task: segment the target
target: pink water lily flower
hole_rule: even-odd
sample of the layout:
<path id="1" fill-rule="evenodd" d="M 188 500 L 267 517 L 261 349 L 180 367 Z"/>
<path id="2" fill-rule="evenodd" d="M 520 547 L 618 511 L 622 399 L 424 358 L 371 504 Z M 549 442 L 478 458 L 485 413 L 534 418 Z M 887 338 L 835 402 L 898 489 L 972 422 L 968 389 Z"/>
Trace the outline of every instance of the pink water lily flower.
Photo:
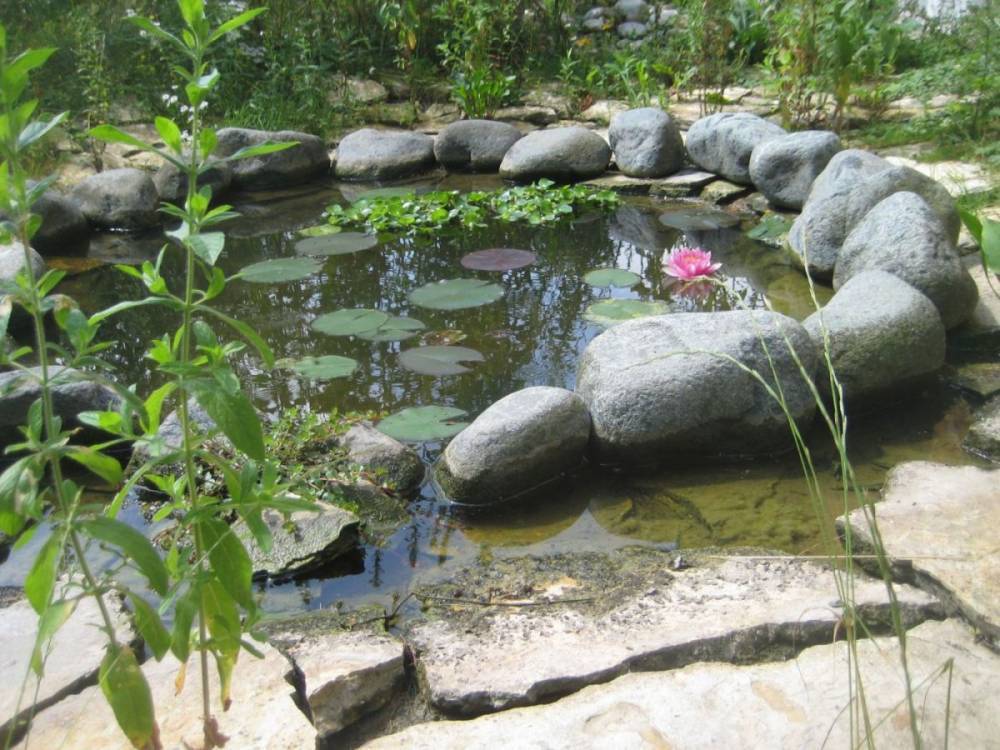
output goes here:
<path id="1" fill-rule="evenodd" d="M 711 275 L 721 267 L 722 263 L 712 263 L 712 252 L 697 248 L 683 246 L 674 249 L 664 259 L 664 271 L 668 275 L 685 282 L 705 278 Z"/>

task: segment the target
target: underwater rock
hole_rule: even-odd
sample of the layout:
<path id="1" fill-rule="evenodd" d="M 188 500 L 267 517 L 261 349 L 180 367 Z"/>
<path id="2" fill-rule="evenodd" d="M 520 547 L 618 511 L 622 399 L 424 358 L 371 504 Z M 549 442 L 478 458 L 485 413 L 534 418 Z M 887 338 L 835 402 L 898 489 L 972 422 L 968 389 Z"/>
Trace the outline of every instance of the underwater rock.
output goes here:
<path id="1" fill-rule="evenodd" d="M 634 177 L 662 177 L 675 173 L 684 165 L 685 151 L 678 127 L 666 112 L 654 107 L 646 107 L 616 114 L 612 117 L 608 134 L 611 147 L 618 167 L 626 175 Z"/>
<path id="2" fill-rule="evenodd" d="M 457 502 L 476 505 L 492 504 L 528 491 L 579 466 L 583 459 L 590 432 L 590 417 L 582 400 L 573 392 L 560 388 L 539 386 L 520 390 L 501 399 L 488 408 L 449 443 L 436 470 L 436 477 L 448 496 Z"/>
<path id="3" fill-rule="evenodd" d="M 435 163 L 433 140 L 429 135 L 407 131 L 363 129 L 347 134 L 340 142 L 337 149 L 336 176 L 342 179 L 357 180 L 381 180 L 398 178 L 420 173 L 431 169 Z"/>
<path id="4" fill-rule="evenodd" d="M 866 270 L 883 270 L 895 275 L 925 294 L 937 307 L 946 328 L 950 329 L 965 321 L 976 307 L 978 296 L 976 285 L 966 269 L 946 228 L 939 217 L 919 195 L 909 192 L 897 192 L 882 200 L 851 230 L 838 254 L 833 280 L 834 289 L 838 289 L 854 276 Z"/>
<path id="5" fill-rule="evenodd" d="M 118 229 L 134 231 L 158 227 L 161 223 L 161 217 L 158 212 L 159 198 L 155 184 L 146 172 L 132 168 L 122 168 L 101 172 L 87 177 L 73 188 L 71 195 L 90 224 L 99 229 Z"/>
<path id="6" fill-rule="evenodd" d="M 218 130 L 218 146 L 215 153 L 216 157 L 228 157 L 243 148 L 260 145 L 266 142 L 297 142 L 295 146 L 280 151 L 231 162 L 233 188 L 255 190 L 284 187 L 307 182 L 328 173 L 330 169 L 330 158 L 323 140 L 314 135 L 295 131 L 267 131 L 231 127 Z"/>
<path id="7" fill-rule="evenodd" d="M 160 197 L 161 201 L 182 205 L 187 196 L 187 175 L 170 162 L 165 162 L 154 175 L 153 179 Z M 216 199 L 229 188 L 233 180 L 233 169 L 230 163 L 212 160 L 210 167 L 199 175 L 197 183 L 199 187 L 208 186 L 212 192 L 213 199 Z"/>
<path id="8" fill-rule="evenodd" d="M 851 278 L 820 311 L 814 313 L 802 323 L 821 352 L 824 345 L 823 328 L 828 332 L 832 364 L 843 389 L 843 396 L 849 405 L 854 398 L 872 396 L 939 370 L 945 362 L 945 330 L 936 307 L 926 296 L 894 275 L 881 271 L 865 271 Z M 829 392 L 829 380 L 824 372 L 817 377 L 817 386 L 824 393 Z"/>
<path id="9" fill-rule="evenodd" d="M 596 177 L 605 171 L 610 161 L 611 151 L 608 145 L 599 135 L 580 127 L 565 127 L 532 132 L 520 139 L 509 149 L 500 166 L 500 175 L 505 178 L 520 181 L 529 181 L 542 178 L 549 178 L 560 181 L 575 181 Z"/>
<path id="10" fill-rule="evenodd" d="M 786 131 L 777 125 L 751 113 L 717 113 L 700 119 L 694 123 L 688 131 L 686 145 L 688 153 L 693 162 L 703 169 L 722 176 L 730 181 L 747 185 L 751 184 L 749 165 L 752 152 L 759 144 L 785 135 Z"/>
<path id="11" fill-rule="evenodd" d="M 404 496 L 412 495 L 422 484 L 425 473 L 425 467 L 417 454 L 410 448 L 366 423 L 353 425 L 340 439 L 341 444 L 347 451 L 349 459 L 363 468 L 378 475 L 379 480 L 390 484 L 396 492 Z"/>
<path id="12" fill-rule="evenodd" d="M 762 143 L 753 150 L 749 164 L 749 172 L 752 182 L 767 198 L 773 205 L 795 209 L 801 209 L 817 176 L 823 171 L 833 156 L 842 149 L 841 141 L 835 133 L 824 131 L 804 131 L 786 135 Z"/>
<path id="13" fill-rule="evenodd" d="M 496 172 L 504 156 L 513 144 L 522 137 L 521 132 L 513 126 L 506 123 L 488 120 L 465 120 L 450 124 L 441 131 L 434 142 L 434 156 L 448 171 Z"/>
<path id="14" fill-rule="evenodd" d="M 630 464 L 663 463 L 701 459 L 716 460 L 719 455 L 748 455 L 790 448 L 786 415 L 758 382 L 727 356 L 772 381 L 771 368 L 760 339 L 764 340 L 778 374 L 793 418 L 807 426 L 815 411 L 815 402 L 784 338 L 789 340 L 810 378 L 817 362 L 815 347 L 801 324 L 778 313 L 756 311 L 670 314 L 621 323 L 590 341 L 578 366 L 577 391 L 590 408 L 593 424 L 591 449 L 599 461 Z"/>
<path id="15" fill-rule="evenodd" d="M 974 415 L 974 420 L 962 445 L 968 450 L 995 462 L 1000 462 L 1000 397 L 994 397 L 980 408 Z"/>

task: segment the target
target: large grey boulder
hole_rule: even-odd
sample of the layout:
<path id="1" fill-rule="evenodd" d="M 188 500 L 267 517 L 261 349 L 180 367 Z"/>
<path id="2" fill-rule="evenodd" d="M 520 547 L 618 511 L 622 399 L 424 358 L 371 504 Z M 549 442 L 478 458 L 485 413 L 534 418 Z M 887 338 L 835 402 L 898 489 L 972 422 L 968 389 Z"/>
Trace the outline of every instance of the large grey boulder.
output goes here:
<path id="1" fill-rule="evenodd" d="M 598 176 L 606 170 L 611 158 L 611 150 L 606 142 L 594 132 L 577 126 L 534 131 L 515 143 L 506 154 L 500 166 L 500 175 L 505 178 L 520 181 L 529 181 L 542 178 L 549 178 L 561 181 L 571 181 L 587 179 Z"/>
<path id="2" fill-rule="evenodd" d="M 41 226 L 31 240 L 32 246 L 42 254 L 65 255 L 86 248 L 90 232 L 89 224 L 78 204 L 63 194 L 53 189 L 49 189 L 32 205 L 32 212 L 40 216 L 42 220 Z"/>
<path id="3" fill-rule="evenodd" d="M 465 120 L 452 123 L 439 133 L 434 143 L 434 154 L 438 161 L 449 171 L 491 172 L 496 171 L 508 150 L 522 135 L 518 129 L 507 123 L 488 120 Z"/>
<path id="4" fill-rule="evenodd" d="M 978 295 L 975 283 L 964 266 L 944 225 L 938 216 L 919 195 L 909 192 L 898 192 L 881 201 L 855 226 L 845 240 L 838 256 L 833 278 L 834 288 L 839 289 L 854 276 L 866 270 L 882 270 L 894 274 L 925 294 L 937 307 L 946 328 L 951 329 L 966 320 L 976 306 Z"/>
<path id="5" fill-rule="evenodd" d="M 686 144 L 689 157 L 700 167 L 739 184 L 751 184 L 749 164 L 753 150 L 761 143 L 786 135 L 783 128 L 760 117 L 749 113 L 717 113 L 700 119 L 694 123 L 688 131 Z"/>
<path id="6" fill-rule="evenodd" d="M 627 40 L 636 40 L 640 39 L 648 34 L 648 26 L 643 23 L 632 21 L 628 21 L 617 25 L 616 32 L 620 38 Z"/>
<path id="7" fill-rule="evenodd" d="M 787 419 L 778 404 L 755 379 L 727 356 L 774 382 L 763 341 L 772 360 L 793 419 L 806 425 L 813 415 L 816 405 L 805 379 L 813 376 L 817 359 L 815 347 L 806 330 L 798 322 L 777 313 L 760 311 L 736 311 L 708 313 L 681 313 L 634 320 L 616 326 L 589 342 L 578 367 L 577 391 L 590 408 L 593 426 L 592 449 L 599 461 L 638 464 L 715 457 L 721 454 L 748 455 L 790 447 Z M 794 360 L 789 342 L 806 370 L 803 376 Z"/>
<path id="8" fill-rule="evenodd" d="M 233 187 L 250 190 L 284 187 L 309 181 L 330 172 L 330 161 L 328 151 L 322 139 L 310 134 L 294 131 L 277 131 L 273 132 L 242 128 L 223 128 L 217 132 L 218 142 L 215 157 L 227 157 L 244 148 L 260 145 L 268 141 L 281 143 L 296 142 L 294 146 L 281 151 L 231 162 Z"/>
<path id="9" fill-rule="evenodd" d="M 849 406 L 853 398 L 871 396 L 937 371 L 945 364 L 945 329 L 936 307 L 926 296 L 895 276 L 883 271 L 865 271 L 851 278 L 823 308 L 806 319 L 803 324 L 820 351 L 824 345 L 824 328 L 829 338 L 831 360 Z M 826 393 L 829 388 L 829 380 L 823 371 L 817 378 L 817 385 Z"/>
<path id="10" fill-rule="evenodd" d="M 995 462 L 1000 462 L 1000 396 L 996 396 L 985 404 L 975 413 L 973 422 L 969 429 L 963 444 L 966 449 L 976 454 Z"/>
<path id="11" fill-rule="evenodd" d="M 626 175 L 637 177 L 662 177 L 675 173 L 684 165 L 685 149 L 678 127 L 667 113 L 658 108 L 648 107 L 615 114 L 611 120 L 608 134 L 610 145 L 619 169 Z"/>
<path id="12" fill-rule="evenodd" d="M 154 175 L 153 180 L 162 201 L 182 205 L 187 196 L 188 182 L 187 175 L 170 162 L 165 162 Z M 199 175 L 197 183 L 199 188 L 207 186 L 211 189 L 213 198 L 217 198 L 231 186 L 233 179 L 233 170 L 230 162 L 213 161 L 210 166 Z"/>
<path id="13" fill-rule="evenodd" d="M 795 209 L 801 209 L 817 176 L 823 171 L 833 156 L 842 149 L 841 141 L 835 133 L 824 131 L 802 131 L 766 141 L 754 148 L 749 164 L 749 172 L 752 182 L 767 198 L 773 205 Z"/>
<path id="14" fill-rule="evenodd" d="M 435 475 L 447 494 L 457 502 L 479 505 L 491 504 L 525 492 L 576 467 L 582 462 L 590 433 L 590 417 L 582 400 L 571 391 L 552 387 L 531 387 L 510 394 L 489 407 L 475 421 L 452 440 L 446 449 Z"/>
<path id="15" fill-rule="evenodd" d="M 628 22 L 641 22 L 646 20 L 650 14 L 650 9 L 648 3 L 643 0 L 619 0 L 614 4 L 613 9 L 616 15 Z"/>
<path id="16" fill-rule="evenodd" d="M 390 484 L 395 491 L 402 495 L 410 495 L 418 489 L 424 480 L 425 467 L 417 454 L 410 448 L 366 423 L 353 425 L 340 439 L 341 445 L 346 449 L 349 459 L 375 475 L 377 481 Z"/>
<path id="17" fill-rule="evenodd" d="M 13 283 L 18 275 L 25 267 L 24 247 L 19 241 L 14 241 L 8 244 L 0 245 L 0 283 Z M 32 270 L 36 278 L 40 277 L 46 271 L 46 263 L 39 253 L 32 248 L 29 252 Z"/>
<path id="18" fill-rule="evenodd" d="M 158 226 L 161 222 L 158 211 L 159 197 L 155 184 L 146 172 L 130 167 L 105 171 L 89 176 L 74 187 L 71 195 L 90 224 L 100 229 L 142 230 Z"/>
<path id="19" fill-rule="evenodd" d="M 394 179 L 420 173 L 431 169 L 435 162 L 433 143 L 434 139 L 425 134 L 405 131 L 379 130 L 364 128 L 348 134 L 339 144 L 337 151 L 336 176 L 343 179 L 370 180 Z"/>

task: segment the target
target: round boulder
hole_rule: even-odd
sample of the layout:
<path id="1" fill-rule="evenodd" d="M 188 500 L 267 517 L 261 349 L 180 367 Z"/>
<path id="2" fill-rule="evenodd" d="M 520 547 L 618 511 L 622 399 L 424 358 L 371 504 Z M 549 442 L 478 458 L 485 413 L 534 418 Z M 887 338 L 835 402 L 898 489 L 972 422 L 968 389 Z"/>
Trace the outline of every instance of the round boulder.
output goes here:
<path id="1" fill-rule="evenodd" d="M 369 424 L 360 423 L 351 427 L 340 439 L 341 444 L 347 451 L 350 460 L 374 473 L 379 481 L 387 481 L 397 493 L 405 496 L 414 493 L 422 484 L 425 473 L 425 467 L 417 454 L 411 449 L 389 436 L 377 430 Z"/>
<path id="2" fill-rule="evenodd" d="M 689 156 L 702 169 L 720 175 L 733 182 L 746 185 L 751 184 L 749 165 L 752 152 L 761 143 L 786 135 L 783 128 L 760 117 L 749 113 L 717 113 L 700 119 L 693 124 L 688 132 L 686 145 Z"/>
<path id="3" fill-rule="evenodd" d="M 435 158 L 449 171 L 496 172 L 509 148 L 523 136 L 518 129 L 507 123 L 488 120 L 465 120 L 452 123 L 440 132 L 434 142 L 433 150 Z"/>
<path id="4" fill-rule="evenodd" d="M 74 187 L 71 195 L 90 224 L 100 229 L 142 230 L 159 226 L 161 222 L 158 212 L 159 198 L 155 185 L 147 173 L 133 168 L 123 168 L 105 171 L 89 176 Z"/>
<path id="5" fill-rule="evenodd" d="M 298 144 L 284 150 L 231 162 L 233 188 L 251 190 L 279 188 L 308 182 L 329 172 L 330 162 L 328 151 L 322 139 L 310 134 L 294 131 L 279 131 L 273 132 L 242 128 L 223 128 L 217 132 L 218 142 L 215 157 L 229 157 L 244 148 L 258 146 L 270 141 L 279 143 L 294 142 Z"/>
<path id="6" fill-rule="evenodd" d="M 422 133 L 364 128 L 348 134 L 340 143 L 337 150 L 336 176 L 343 179 L 366 180 L 380 180 L 400 178 L 426 171 L 435 166 L 434 139 Z"/>
<path id="7" fill-rule="evenodd" d="M 758 381 L 735 362 L 760 374 L 768 383 L 773 383 L 771 356 L 792 417 L 805 426 L 813 416 L 816 405 L 806 379 L 812 377 L 817 360 L 815 346 L 804 328 L 792 318 L 759 310 L 704 313 L 679 313 L 640 319 L 619 324 L 593 339 L 585 350 L 578 369 L 577 392 L 589 407 L 592 419 L 592 450 L 600 462 L 636 465 L 682 463 L 694 460 L 713 460 L 720 455 L 750 455 L 792 448 L 785 413 Z M 799 371 L 788 342 L 806 371 Z"/>
<path id="8" fill-rule="evenodd" d="M 475 505 L 492 504 L 522 494 L 577 467 L 583 460 L 590 433 L 590 416 L 582 400 L 571 391 L 553 387 L 531 387 L 510 394 L 492 405 L 449 443 L 436 470 L 436 478 L 447 495 L 456 502 Z"/>
<path id="9" fill-rule="evenodd" d="M 840 289 L 851 279 L 864 271 L 881 270 L 893 274 L 925 294 L 936 306 L 946 328 L 950 329 L 965 321 L 971 314 L 979 298 L 976 284 L 964 266 L 944 224 L 921 196 L 910 192 L 897 192 L 882 200 L 851 230 L 840 251 L 834 271 L 833 284 L 835 289 Z"/>
<path id="10" fill-rule="evenodd" d="M 677 125 L 667 113 L 657 108 L 650 107 L 631 110 L 616 114 L 612 117 L 608 134 L 611 147 L 620 171 L 629 176 L 647 178 L 663 177 L 678 171 L 684 165 L 685 155 L 684 145 Z"/>
<path id="11" fill-rule="evenodd" d="M 8 244 L 0 245 L 0 282 L 7 283 L 13 283 L 18 275 L 25 266 L 24 246 L 19 242 L 15 241 Z M 36 278 L 40 277 L 46 271 L 46 264 L 43 258 L 33 249 L 29 249 L 29 255 L 32 269 Z"/>
<path id="12" fill-rule="evenodd" d="M 186 198 L 188 185 L 188 176 L 170 162 L 166 162 L 154 175 L 153 180 L 162 201 L 182 205 Z M 199 187 L 207 186 L 211 189 L 213 197 L 216 198 L 227 190 L 232 183 L 233 175 L 231 164 L 227 162 L 212 161 L 208 169 L 199 175 L 197 183 Z"/>
<path id="13" fill-rule="evenodd" d="M 32 246 L 43 254 L 67 255 L 73 252 L 86 250 L 89 238 L 90 228 L 87 220 L 77 203 L 54 189 L 48 189 L 33 205 L 31 211 L 43 219 L 40 228 L 31 239 Z"/>
<path id="14" fill-rule="evenodd" d="M 606 142 L 597 134 L 581 127 L 574 126 L 536 131 L 528 134 L 516 142 L 506 154 L 500 166 L 500 175 L 505 178 L 520 181 L 529 181 L 548 177 L 558 181 L 572 181 L 589 179 L 600 175 L 606 170 L 611 158 L 611 150 Z"/>
<path id="15" fill-rule="evenodd" d="M 817 176 L 823 171 L 832 157 L 843 148 L 837 134 L 825 131 L 804 131 L 786 135 L 762 143 L 753 149 L 749 165 L 749 173 L 753 183 L 774 205 L 794 209 L 801 209 Z"/>
<path id="16" fill-rule="evenodd" d="M 808 317 L 803 324 L 820 352 L 824 347 L 824 328 L 829 336 L 831 360 L 848 404 L 854 399 L 874 396 L 939 370 L 945 362 L 945 329 L 935 305 L 922 293 L 890 273 L 876 270 L 859 273 L 844 284 L 823 309 Z M 829 380 L 822 372 L 817 379 L 817 386 L 826 394 L 829 390 Z"/>
<path id="17" fill-rule="evenodd" d="M 644 21 L 650 16 L 650 9 L 648 3 L 643 0 L 619 0 L 613 5 L 614 14 L 628 22 L 637 22 Z"/>

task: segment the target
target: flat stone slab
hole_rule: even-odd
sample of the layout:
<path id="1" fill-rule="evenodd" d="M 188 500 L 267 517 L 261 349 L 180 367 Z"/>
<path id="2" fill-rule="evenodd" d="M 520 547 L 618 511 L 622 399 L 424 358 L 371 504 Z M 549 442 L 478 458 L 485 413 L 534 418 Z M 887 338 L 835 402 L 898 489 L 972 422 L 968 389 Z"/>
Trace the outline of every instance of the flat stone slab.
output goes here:
<path id="1" fill-rule="evenodd" d="M 294 688 L 285 680 L 292 667 L 287 659 L 270 645 L 254 644 L 264 655 L 263 660 L 241 652 L 232 680 L 232 706 L 224 713 L 218 701 L 218 677 L 214 662 L 210 659 L 210 682 L 213 699 L 212 708 L 222 734 L 230 738 L 226 747 L 243 750 L 298 750 L 315 747 L 316 731 L 293 701 Z M 100 689 L 95 686 L 60 702 L 36 718 L 30 736 L 31 748 L 100 748 L 104 750 L 131 750 L 132 746 L 122 733 Z M 166 750 L 202 747 L 201 695 L 201 676 L 198 656 L 192 653 L 182 690 L 178 694 L 175 683 L 180 669 L 179 663 L 169 654 L 162 662 L 148 661 L 142 667 L 151 688 L 162 746 Z"/>
<path id="2" fill-rule="evenodd" d="M 675 572 L 672 555 L 652 549 L 631 547 L 606 556 L 594 553 L 499 561 L 455 575 L 435 591 L 417 591 L 432 619 L 411 627 L 407 638 L 417 653 L 418 670 L 433 705 L 448 714 L 470 716 L 538 703 L 629 672 L 669 669 L 701 660 L 742 661 L 789 657 L 807 645 L 832 641 L 841 615 L 831 572 L 817 563 L 787 558 L 702 557 L 689 560 L 692 566 Z M 869 624 L 887 620 L 888 610 L 883 582 L 863 577 L 856 581 L 856 599 Z M 937 604 L 925 593 L 903 585 L 897 589 L 906 622 L 913 624 L 938 613 Z"/>
<path id="3" fill-rule="evenodd" d="M 482 750 L 502 748 L 646 750 L 652 748 L 695 750 L 750 747 L 788 750 L 866 746 L 852 738 L 848 708 L 848 649 L 843 642 L 812 647 L 791 661 L 745 666 L 703 663 L 668 672 L 627 674 L 605 685 L 594 686 L 549 705 L 517 709 L 472 720 L 425 723 L 363 745 L 368 750 Z M 963 624 L 951 620 L 924 624 L 908 633 L 907 653 L 924 748 L 944 748 L 946 725 L 951 748 L 995 748 L 1000 725 L 994 698 L 1000 691 L 1000 657 L 981 646 Z M 873 744 L 881 750 L 913 748 L 897 643 L 892 637 L 858 641 L 858 663 L 873 724 Z M 953 680 L 939 673 L 948 659 L 954 659 Z"/>
<path id="4" fill-rule="evenodd" d="M 988 362 L 981 362 L 961 365 L 946 369 L 944 374 L 948 382 L 977 394 L 982 397 L 987 398 L 1000 392 L 1000 363 Z"/>
<path id="5" fill-rule="evenodd" d="M 584 182 L 583 184 L 600 189 L 609 189 L 628 194 L 644 194 L 648 193 L 673 196 L 687 196 L 696 193 L 700 188 L 717 179 L 714 174 L 694 169 L 685 169 L 665 178 L 648 178 L 632 177 L 619 173 L 610 173 Z"/>
<path id="6" fill-rule="evenodd" d="M 918 461 L 898 465 L 889 473 L 882 491 L 883 500 L 874 506 L 880 534 L 886 551 L 901 579 L 914 582 L 938 595 L 950 608 L 958 611 L 996 643 L 1000 645 L 1000 546 L 996 532 L 1000 525 L 1000 470 L 987 470 L 969 466 L 961 467 Z M 871 536 L 860 509 L 847 516 L 856 539 L 862 547 L 871 545 Z"/>
<path id="7" fill-rule="evenodd" d="M 920 162 L 900 156 L 886 156 L 886 160 L 895 165 L 909 167 L 924 174 L 942 184 L 952 196 L 959 196 L 968 193 L 984 192 L 990 189 L 993 184 L 990 177 L 980 165 L 957 161 L 946 161 L 930 163 Z"/>

